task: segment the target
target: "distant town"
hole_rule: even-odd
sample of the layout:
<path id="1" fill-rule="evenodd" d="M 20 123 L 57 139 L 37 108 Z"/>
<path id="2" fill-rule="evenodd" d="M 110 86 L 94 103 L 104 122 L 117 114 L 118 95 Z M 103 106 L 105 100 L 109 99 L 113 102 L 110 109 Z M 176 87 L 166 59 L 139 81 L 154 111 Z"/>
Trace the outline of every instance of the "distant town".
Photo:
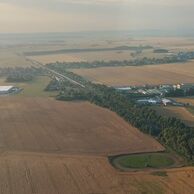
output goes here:
<path id="1" fill-rule="evenodd" d="M 194 83 L 184 84 L 185 83 L 181 83 L 179 84 L 170 84 L 151 86 L 152 85 L 137 86 L 117 87 L 115 88 L 119 91 L 135 99 L 136 103 L 143 105 L 163 105 L 168 106 L 166 105 L 180 106 L 184 106 L 187 104 L 177 102 L 171 97 L 176 97 L 193 96 L 194 94 Z"/>

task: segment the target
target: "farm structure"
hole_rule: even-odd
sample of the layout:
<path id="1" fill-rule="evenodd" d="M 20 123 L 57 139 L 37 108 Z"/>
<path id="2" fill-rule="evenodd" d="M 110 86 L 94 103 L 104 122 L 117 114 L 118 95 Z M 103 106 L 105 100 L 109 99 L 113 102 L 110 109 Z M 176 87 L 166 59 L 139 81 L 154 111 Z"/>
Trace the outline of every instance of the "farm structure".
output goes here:
<path id="1" fill-rule="evenodd" d="M 19 91 L 20 89 L 14 86 L 0 86 L 0 95 L 6 95 L 14 93 Z"/>

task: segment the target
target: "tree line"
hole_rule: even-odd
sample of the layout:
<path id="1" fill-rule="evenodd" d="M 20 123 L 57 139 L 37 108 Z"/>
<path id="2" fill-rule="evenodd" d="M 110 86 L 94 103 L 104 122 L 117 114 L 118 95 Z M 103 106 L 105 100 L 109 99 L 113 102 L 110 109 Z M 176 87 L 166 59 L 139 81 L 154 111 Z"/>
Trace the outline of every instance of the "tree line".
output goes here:
<path id="1" fill-rule="evenodd" d="M 138 66 L 158 64 L 167 64 L 172 63 L 185 62 L 191 59 L 194 59 L 194 52 L 181 52 L 176 54 L 163 57 L 164 58 L 146 58 L 148 57 L 133 59 L 135 60 L 127 60 L 119 61 L 115 60 L 107 61 L 97 61 L 89 62 L 85 61 L 77 62 L 58 62 L 50 64 L 47 65 L 61 65 L 68 69 L 90 68 L 109 67 L 129 66 Z"/>
<path id="2" fill-rule="evenodd" d="M 32 81 L 36 76 L 44 74 L 44 72 L 42 68 L 30 67 L 24 68 L 20 67 L 17 67 L 13 68 L 1 68 L 0 71 L 0 76 L 6 77 L 6 81 L 9 82 L 25 82 Z"/>

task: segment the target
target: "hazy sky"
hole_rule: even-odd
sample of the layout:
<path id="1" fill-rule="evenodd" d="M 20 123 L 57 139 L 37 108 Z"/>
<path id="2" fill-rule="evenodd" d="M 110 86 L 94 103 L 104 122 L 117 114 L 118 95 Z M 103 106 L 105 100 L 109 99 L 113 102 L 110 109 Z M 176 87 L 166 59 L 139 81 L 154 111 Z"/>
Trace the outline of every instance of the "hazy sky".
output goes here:
<path id="1" fill-rule="evenodd" d="M 149 29 L 160 29 L 164 30 L 168 29 L 172 30 L 187 29 L 194 29 L 194 0 L 116 0 L 0 0 L 0 32 L 53 32 L 76 31 L 114 30 L 132 30 L 136 29 L 138 30 Z"/>

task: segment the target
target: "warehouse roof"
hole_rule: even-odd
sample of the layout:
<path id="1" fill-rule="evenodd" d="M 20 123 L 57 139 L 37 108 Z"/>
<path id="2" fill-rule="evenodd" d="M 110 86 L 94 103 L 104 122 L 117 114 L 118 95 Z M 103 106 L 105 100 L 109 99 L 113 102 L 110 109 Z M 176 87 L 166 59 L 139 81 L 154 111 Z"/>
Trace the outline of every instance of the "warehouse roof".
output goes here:
<path id="1" fill-rule="evenodd" d="M 14 87 L 12 86 L 0 86 L 0 92 L 4 92 L 8 91 Z"/>

